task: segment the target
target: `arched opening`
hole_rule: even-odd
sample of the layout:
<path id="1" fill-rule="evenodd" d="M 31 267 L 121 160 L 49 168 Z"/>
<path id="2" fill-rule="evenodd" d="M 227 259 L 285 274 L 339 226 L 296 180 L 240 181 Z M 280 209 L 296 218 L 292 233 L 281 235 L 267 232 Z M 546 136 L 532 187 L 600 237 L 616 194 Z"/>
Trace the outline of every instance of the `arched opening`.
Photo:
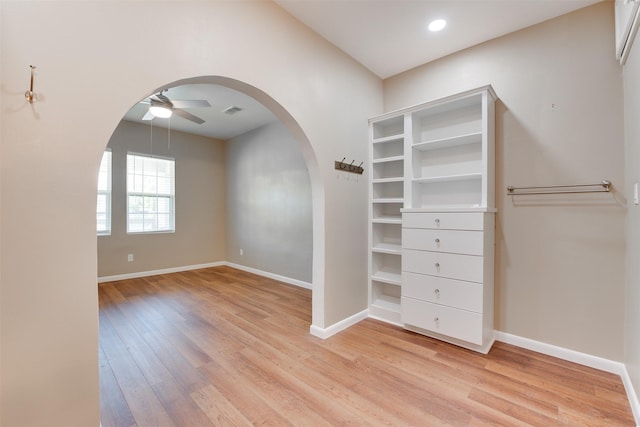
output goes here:
<path id="1" fill-rule="evenodd" d="M 315 154 L 308 139 L 296 121 L 280 104 L 267 94 L 255 87 L 231 78 L 216 76 L 203 76 L 175 81 L 151 91 L 148 95 L 155 94 L 166 89 L 194 85 L 218 85 L 239 92 L 251 98 L 261 104 L 273 114 L 290 135 L 299 149 L 308 173 L 311 189 L 312 244 L 311 257 L 311 274 L 310 280 L 312 291 L 312 325 L 323 325 L 323 301 L 324 241 L 324 192 Z M 155 133 L 168 132 L 165 130 L 156 128 Z"/>

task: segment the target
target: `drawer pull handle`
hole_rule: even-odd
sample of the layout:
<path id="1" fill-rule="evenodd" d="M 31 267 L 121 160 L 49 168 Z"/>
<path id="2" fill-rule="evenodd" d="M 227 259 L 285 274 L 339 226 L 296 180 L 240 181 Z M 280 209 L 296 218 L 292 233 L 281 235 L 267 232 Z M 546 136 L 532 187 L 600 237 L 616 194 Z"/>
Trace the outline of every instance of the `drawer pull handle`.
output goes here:
<path id="1" fill-rule="evenodd" d="M 440 270 L 440 264 L 436 262 L 435 265 L 435 267 L 438 273 Z"/>
<path id="2" fill-rule="evenodd" d="M 441 246 L 440 245 L 440 239 L 438 238 L 436 238 L 435 241 L 437 247 Z"/>
<path id="3" fill-rule="evenodd" d="M 439 318 L 438 317 L 434 317 L 434 321 L 436 324 L 439 323 Z"/>
<path id="4" fill-rule="evenodd" d="M 434 292 L 437 297 L 439 297 L 440 293 L 440 290 L 439 289 L 435 289 Z"/>
<path id="5" fill-rule="evenodd" d="M 435 221 L 436 226 L 439 227 L 440 225 L 440 219 L 438 218 L 436 218 Z"/>

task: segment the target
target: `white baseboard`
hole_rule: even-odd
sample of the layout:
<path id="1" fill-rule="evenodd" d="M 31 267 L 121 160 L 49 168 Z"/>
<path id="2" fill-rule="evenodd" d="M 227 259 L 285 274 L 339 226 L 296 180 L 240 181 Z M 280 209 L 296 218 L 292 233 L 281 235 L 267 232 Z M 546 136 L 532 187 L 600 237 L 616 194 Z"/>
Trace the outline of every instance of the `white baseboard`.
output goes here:
<path id="1" fill-rule="evenodd" d="M 599 357 L 553 345 L 514 335 L 499 331 L 495 331 L 495 339 L 498 341 L 524 348 L 544 354 L 590 367 L 619 375 L 621 375 L 624 367 L 623 363 Z"/>
<path id="2" fill-rule="evenodd" d="M 99 277 L 97 279 L 97 283 L 102 283 L 137 278 L 147 277 L 155 275 L 173 273 L 193 270 L 228 265 L 223 260 L 222 262 L 218 262 L 194 265 L 178 267 L 163 269 L 130 273 L 126 274 L 109 276 Z"/>
<path id="3" fill-rule="evenodd" d="M 495 331 L 495 339 L 498 341 L 524 348 L 561 359 L 569 361 L 618 375 L 621 377 L 636 424 L 640 427 L 640 403 L 624 363 L 614 361 L 545 343 L 514 335 L 499 331 Z"/>
<path id="4" fill-rule="evenodd" d="M 283 282 L 308 289 L 312 290 L 312 284 L 310 283 L 260 270 L 225 261 L 179 267 L 130 273 L 126 274 L 100 277 L 97 278 L 98 283 L 102 283 L 136 278 L 147 277 L 155 275 L 173 273 L 193 270 L 221 266 L 226 266 Z"/>
<path id="5" fill-rule="evenodd" d="M 338 322 L 324 329 L 313 325 L 310 326 L 310 333 L 313 335 L 322 339 L 326 339 L 342 331 L 368 317 L 368 309 L 366 309 Z"/>
<path id="6" fill-rule="evenodd" d="M 633 413 L 635 422 L 637 427 L 640 427 L 640 402 L 634 388 L 627 370 L 625 366 L 623 373 L 620 375 L 627 394 L 628 399 Z"/>
<path id="7" fill-rule="evenodd" d="M 304 288 L 311 290 L 313 285 L 310 283 L 276 274 L 237 264 L 228 262 L 224 262 L 223 265 L 224 265 L 240 270 L 248 272 L 265 277 L 280 281 L 285 283 Z"/>

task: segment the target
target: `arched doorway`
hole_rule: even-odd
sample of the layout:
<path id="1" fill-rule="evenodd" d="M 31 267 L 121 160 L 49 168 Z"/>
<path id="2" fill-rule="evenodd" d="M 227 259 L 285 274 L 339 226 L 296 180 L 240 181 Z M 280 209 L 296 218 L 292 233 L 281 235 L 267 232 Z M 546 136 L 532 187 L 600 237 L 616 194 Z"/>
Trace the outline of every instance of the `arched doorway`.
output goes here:
<path id="1" fill-rule="evenodd" d="M 199 85 L 215 85 L 224 87 L 241 93 L 260 103 L 274 115 L 287 130 L 299 148 L 309 176 L 311 187 L 312 245 L 311 279 L 312 295 L 312 324 L 323 324 L 323 282 L 324 260 L 323 256 L 324 238 L 324 195 L 322 181 L 319 174 L 317 159 L 308 139 L 296 121 L 280 104 L 267 94 L 255 87 L 231 78 L 216 76 L 200 76 L 202 77 L 188 78 L 172 82 L 153 90 L 148 94 L 154 94 L 166 89 L 180 87 Z"/>

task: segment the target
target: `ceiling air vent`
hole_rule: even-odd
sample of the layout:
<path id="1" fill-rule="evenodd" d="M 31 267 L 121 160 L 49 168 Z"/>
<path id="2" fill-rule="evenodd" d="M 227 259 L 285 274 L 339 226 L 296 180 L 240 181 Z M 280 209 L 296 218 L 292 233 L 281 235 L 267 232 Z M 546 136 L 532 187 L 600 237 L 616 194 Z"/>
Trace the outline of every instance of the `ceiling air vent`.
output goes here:
<path id="1" fill-rule="evenodd" d="M 235 106 L 230 106 L 225 109 L 222 112 L 226 114 L 231 115 L 235 114 L 243 110 L 243 108 Z"/>

